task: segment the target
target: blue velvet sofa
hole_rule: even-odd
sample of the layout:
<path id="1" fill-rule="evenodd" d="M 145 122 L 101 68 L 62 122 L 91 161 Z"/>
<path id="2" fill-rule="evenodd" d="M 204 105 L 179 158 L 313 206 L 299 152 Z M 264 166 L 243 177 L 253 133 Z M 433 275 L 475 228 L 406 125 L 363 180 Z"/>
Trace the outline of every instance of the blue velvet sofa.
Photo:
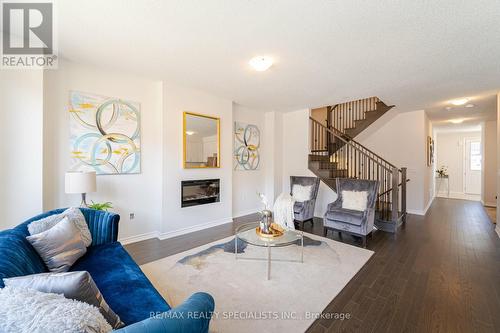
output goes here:
<path id="1" fill-rule="evenodd" d="M 210 317 L 214 309 L 214 299 L 208 294 L 200 292 L 194 294 L 178 307 L 172 309 L 158 292 L 119 242 L 117 242 L 119 215 L 107 212 L 81 208 L 83 214 L 89 227 L 93 240 L 85 255 L 72 266 L 71 271 L 88 271 L 113 311 L 118 314 L 126 326 L 116 331 L 125 333 L 200 332 L 208 332 Z M 57 209 L 37 216 L 11 229 L 0 231 L 0 288 L 4 287 L 2 279 L 5 278 L 46 272 L 47 268 L 37 253 L 25 237 L 29 235 L 27 225 L 31 222 L 53 214 L 59 214 L 66 209 Z"/>

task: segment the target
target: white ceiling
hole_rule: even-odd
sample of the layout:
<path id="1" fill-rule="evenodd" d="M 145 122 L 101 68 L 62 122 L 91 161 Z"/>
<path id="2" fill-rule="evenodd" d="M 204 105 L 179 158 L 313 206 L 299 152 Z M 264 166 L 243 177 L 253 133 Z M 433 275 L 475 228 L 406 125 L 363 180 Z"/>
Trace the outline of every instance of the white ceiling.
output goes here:
<path id="1" fill-rule="evenodd" d="M 474 104 L 474 108 L 467 108 L 464 106 L 454 106 L 449 103 L 449 101 L 445 101 L 427 109 L 426 111 L 429 117 L 433 122 L 433 128 L 457 128 L 474 126 L 477 127 L 482 121 L 495 120 L 497 117 L 497 94 L 486 93 L 482 95 L 466 96 L 471 99 L 469 103 Z M 462 123 L 458 124 L 453 124 L 450 120 L 462 120 Z M 450 107 L 450 109 L 446 109 L 446 107 Z"/>
<path id="2" fill-rule="evenodd" d="M 366 1 L 356 0 L 228 0 L 208 1 L 188 0 L 170 1 L 148 0 L 75 0 L 57 2 L 57 13 L 60 55 L 71 60 L 135 73 L 139 75 L 178 83 L 200 89 L 251 107 L 284 111 L 332 104 L 361 97 L 376 96 L 403 111 L 436 107 L 445 100 L 500 90 L 500 0 L 442 0 Z M 253 72 L 248 65 L 248 60 L 259 53 L 275 57 L 276 64 L 267 72 Z"/>

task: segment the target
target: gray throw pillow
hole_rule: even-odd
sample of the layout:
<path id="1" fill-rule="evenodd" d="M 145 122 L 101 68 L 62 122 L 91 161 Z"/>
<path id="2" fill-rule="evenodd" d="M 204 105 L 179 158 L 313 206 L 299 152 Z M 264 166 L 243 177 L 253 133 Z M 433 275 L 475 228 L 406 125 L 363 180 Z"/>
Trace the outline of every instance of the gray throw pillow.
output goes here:
<path id="1" fill-rule="evenodd" d="M 44 273 L 3 279 L 5 285 L 11 287 L 31 288 L 41 292 L 48 293 L 62 294 L 67 298 L 83 302 L 97 307 L 106 320 L 114 329 L 122 327 L 124 324 L 116 314 L 110 309 L 89 273 L 86 271 L 77 271 L 75 272 L 53 273 Z"/>
<path id="2" fill-rule="evenodd" d="M 45 231 L 51 228 L 61 221 L 66 217 L 76 225 L 80 232 L 85 245 L 87 247 L 91 245 L 92 241 L 92 237 L 84 216 L 79 208 L 75 207 L 70 207 L 60 214 L 51 215 L 42 219 L 31 222 L 28 226 L 28 230 L 31 236 Z"/>
<path id="3" fill-rule="evenodd" d="M 86 253 L 86 247 L 82 240 L 81 235 L 77 227 L 65 217 L 63 220 L 50 229 L 41 233 L 31 236 L 25 237 L 31 244 L 43 260 L 50 271 L 55 272 L 65 272 L 81 257 Z"/>

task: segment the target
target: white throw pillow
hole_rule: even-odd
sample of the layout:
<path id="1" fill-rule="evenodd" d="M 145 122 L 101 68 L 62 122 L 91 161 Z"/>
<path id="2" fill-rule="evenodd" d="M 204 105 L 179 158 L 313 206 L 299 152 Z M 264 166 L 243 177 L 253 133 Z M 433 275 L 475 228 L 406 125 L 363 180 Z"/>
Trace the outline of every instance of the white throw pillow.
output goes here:
<path id="1" fill-rule="evenodd" d="M 292 191 L 292 195 L 295 200 L 299 202 L 302 202 L 310 200 L 311 196 L 311 194 L 312 186 L 307 186 L 299 185 L 295 184 L 297 185 L 293 185 Z"/>
<path id="2" fill-rule="evenodd" d="M 104 333 L 110 332 L 112 329 L 97 308 L 83 302 L 67 299 L 63 295 L 57 294 L 39 292 L 33 289 L 13 287 L 6 286 L 0 289 L 0 332 L 11 333 L 28 332 L 32 333 L 39 332 L 60 332 L 75 333 L 79 332 Z"/>
<path id="3" fill-rule="evenodd" d="M 85 220 L 85 218 L 79 208 L 75 207 L 70 207 L 60 214 L 51 215 L 45 218 L 31 222 L 28 226 L 28 230 L 31 236 L 32 235 L 38 234 L 47 230 L 51 228 L 61 221 L 62 221 L 64 217 L 68 217 L 69 220 L 74 223 L 81 233 L 82 239 L 86 247 L 90 246 L 92 242 L 92 239 L 90 231 Z"/>
<path id="4" fill-rule="evenodd" d="M 347 209 L 359 211 L 365 211 L 367 207 L 368 201 L 368 191 L 342 191 L 342 208 Z"/>

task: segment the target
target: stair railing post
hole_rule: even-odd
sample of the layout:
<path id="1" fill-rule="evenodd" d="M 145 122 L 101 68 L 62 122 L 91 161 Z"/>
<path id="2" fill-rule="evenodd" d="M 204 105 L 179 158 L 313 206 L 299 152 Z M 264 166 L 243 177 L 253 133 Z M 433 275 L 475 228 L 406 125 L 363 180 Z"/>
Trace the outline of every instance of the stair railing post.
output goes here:
<path id="1" fill-rule="evenodd" d="M 391 220 L 397 224 L 399 211 L 399 194 L 398 192 L 399 188 L 398 183 L 399 185 L 399 169 L 397 168 L 392 168 L 392 189 L 391 216 Z"/>
<path id="2" fill-rule="evenodd" d="M 403 223 L 407 222 L 406 221 L 406 215 L 407 213 L 406 209 L 407 189 L 406 185 L 407 181 L 407 169 L 408 168 L 405 167 L 401 168 L 401 183 L 402 181 L 401 190 L 401 209 L 403 216 Z"/>

